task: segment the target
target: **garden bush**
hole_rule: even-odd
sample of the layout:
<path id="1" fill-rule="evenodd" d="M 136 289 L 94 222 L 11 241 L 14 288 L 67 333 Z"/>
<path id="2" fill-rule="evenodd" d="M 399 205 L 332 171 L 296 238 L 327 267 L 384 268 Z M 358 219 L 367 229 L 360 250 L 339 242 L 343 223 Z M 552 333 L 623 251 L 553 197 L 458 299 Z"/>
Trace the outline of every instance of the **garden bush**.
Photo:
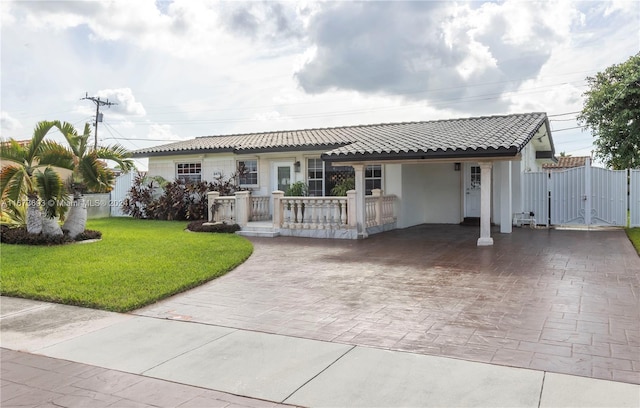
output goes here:
<path id="1" fill-rule="evenodd" d="M 217 223 L 215 224 L 203 225 L 208 222 L 205 220 L 201 220 L 197 221 L 194 221 L 188 224 L 187 229 L 194 232 L 202 232 L 225 233 L 234 233 L 242 229 L 238 224 L 231 224 Z"/>

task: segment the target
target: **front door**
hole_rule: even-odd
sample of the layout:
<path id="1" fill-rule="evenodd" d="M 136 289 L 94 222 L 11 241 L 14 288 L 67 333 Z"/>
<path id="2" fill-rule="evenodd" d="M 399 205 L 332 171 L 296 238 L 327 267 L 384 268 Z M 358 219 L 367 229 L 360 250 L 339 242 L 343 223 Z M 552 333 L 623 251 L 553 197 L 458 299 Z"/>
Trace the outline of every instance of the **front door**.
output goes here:
<path id="1" fill-rule="evenodd" d="M 286 193 L 289 187 L 293 181 L 293 163 L 287 162 L 274 162 L 272 165 L 272 191 L 278 190 L 282 191 Z"/>
<path id="2" fill-rule="evenodd" d="M 481 189 L 481 173 L 480 166 L 473 164 L 467 164 L 465 174 L 465 217 L 480 217 Z"/>

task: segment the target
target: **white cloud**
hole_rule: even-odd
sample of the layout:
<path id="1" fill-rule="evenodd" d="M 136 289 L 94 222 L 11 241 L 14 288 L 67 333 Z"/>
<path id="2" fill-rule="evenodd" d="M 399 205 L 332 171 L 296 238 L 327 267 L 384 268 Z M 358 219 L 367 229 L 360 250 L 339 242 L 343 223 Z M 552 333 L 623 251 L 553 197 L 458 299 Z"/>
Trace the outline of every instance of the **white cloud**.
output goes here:
<path id="1" fill-rule="evenodd" d="M 101 107 L 105 117 L 99 135 L 116 137 L 130 148 L 152 146 L 151 137 L 166 140 L 216 134 L 445 118 L 543 109 L 551 114 L 579 110 L 586 76 L 626 59 L 637 50 L 640 2 L 474 2 L 215 2 L 204 0 L 151 1 L 0 1 L 2 29 L 2 108 L 29 130 L 41 119 L 60 119 L 76 124 L 94 120 L 95 104 L 79 100 L 87 93 L 119 103 L 111 108 Z M 2 129 L 2 137 L 23 137 L 24 129 Z"/>
<path id="2" fill-rule="evenodd" d="M 97 96 L 101 100 L 117 104 L 107 107 L 115 112 L 128 115 L 142 116 L 146 115 L 146 111 L 141 102 L 137 102 L 130 88 L 118 88 L 116 89 L 105 89 L 97 91 Z"/>
<path id="3" fill-rule="evenodd" d="M 148 139 L 157 140 L 168 140 L 166 141 L 174 140 L 178 140 L 181 138 L 173 132 L 171 125 L 154 123 L 149 126 L 149 130 L 146 136 Z"/>
<path id="4" fill-rule="evenodd" d="M 9 113 L 5 111 L 1 111 L 0 114 L 0 128 L 4 130 L 13 130 L 20 129 L 23 127 L 19 120 L 16 119 L 12 117 Z"/>

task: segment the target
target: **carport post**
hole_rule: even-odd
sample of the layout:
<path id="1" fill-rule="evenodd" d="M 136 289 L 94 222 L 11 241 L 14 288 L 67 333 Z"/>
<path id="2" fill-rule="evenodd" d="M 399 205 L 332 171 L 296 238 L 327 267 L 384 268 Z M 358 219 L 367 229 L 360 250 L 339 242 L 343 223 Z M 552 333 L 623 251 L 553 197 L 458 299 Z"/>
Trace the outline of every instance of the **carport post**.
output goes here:
<path id="1" fill-rule="evenodd" d="M 365 164 L 354 164 L 353 166 L 355 173 L 356 206 L 356 218 L 357 238 L 362 239 L 367 238 L 366 223 L 365 216 L 366 212 L 365 191 Z"/>
<path id="2" fill-rule="evenodd" d="M 511 233 L 512 231 L 513 216 L 512 211 L 512 168 L 511 161 L 499 162 L 500 170 L 500 233 Z"/>
<path id="3" fill-rule="evenodd" d="M 480 236 L 477 242 L 477 246 L 489 246 L 493 245 L 493 240 L 490 233 L 491 201 L 491 178 L 492 162 L 480 162 L 479 164 L 481 171 L 481 201 Z"/>

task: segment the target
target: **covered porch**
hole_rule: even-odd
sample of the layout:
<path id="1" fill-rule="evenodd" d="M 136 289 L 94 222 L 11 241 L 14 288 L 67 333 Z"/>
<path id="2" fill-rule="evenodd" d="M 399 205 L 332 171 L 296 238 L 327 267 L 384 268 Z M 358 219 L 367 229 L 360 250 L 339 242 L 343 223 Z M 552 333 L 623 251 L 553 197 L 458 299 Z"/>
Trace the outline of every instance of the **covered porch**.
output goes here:
<path id="1" fill-rule="evenodd" d="M 511 233 L 514 210 L 514 193 L 519 183 L 513 178 L 519 176 L 520 163 L 507 160 L 489 160 L 477 161 L 472 159 L 465 162 L 451 161 L 411 160 L 387 162 L 387 175 L 390 180 L 387 185 L 391 192 L 386 194 L 382 189 L 372 189 L 370 195 L 365 194 L 365 163 L 339 163 L 354 168 L 356 188 L 343 197 L 326 196 L 318 197 L 286 197 L 283 191 L 275 191 L 269 196 L 254 195 L 251 191 L 241 191 L 232 196 L 221 196 L 216 191 L 208 194 L 210 222 L 238 223 L 242 228 L 240 234 L 248 236 L 292 236 L 321 238 L 362 239 L 380 232 L 427 223 L 460 223 L 467 215 L 464 208 L 473 197 L 476 202 L 472 207 L 477 208 L 480 224 L 477 241 L 478 246 L 492 245 L 491 224 L 499 224 L 501 233 Z M 437 219 L 420 213 L 427 207 L 432 212 L 441 212 L 444 205 L 454 208 L 448 218 Z M 446 191 L 436 187 L 434 183 L 446 186 Z M 473 174 L 469 175 L 469 168 L 473 169 Z"/>

